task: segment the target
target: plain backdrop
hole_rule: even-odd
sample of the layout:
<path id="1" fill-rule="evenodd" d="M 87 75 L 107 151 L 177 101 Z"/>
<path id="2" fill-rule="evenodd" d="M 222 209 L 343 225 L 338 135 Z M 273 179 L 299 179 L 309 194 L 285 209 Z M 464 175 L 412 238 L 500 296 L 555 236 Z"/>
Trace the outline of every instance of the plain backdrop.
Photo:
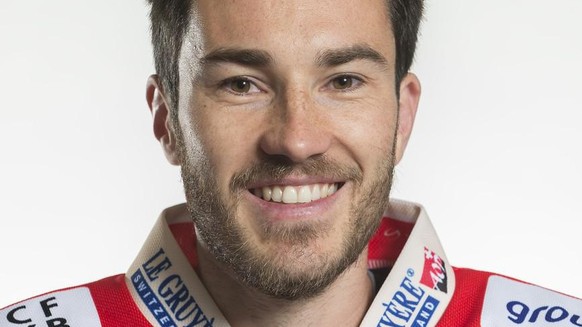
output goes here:
<path id="1" fill-rule="evenodd" d="M 393 196 L 424 204 L 454 265 L 499 272 L 577 296 L 582 296 L 582 215 L 579 210 L 582 180 L 582 91 L 582 0 L 429 0 L 414 70 L 423 83 L 423 94 L 413 136 L 402 164 L 397 168 Z M 0 16 L 0 307 L 43 292 L 125 272 L 162 209 L 183 200 L 179 170 L 167 163 L 152 133 L 151 120 L 145 101 L 145 80 L 153 70 L 145 1 L 4 0 Z"/>

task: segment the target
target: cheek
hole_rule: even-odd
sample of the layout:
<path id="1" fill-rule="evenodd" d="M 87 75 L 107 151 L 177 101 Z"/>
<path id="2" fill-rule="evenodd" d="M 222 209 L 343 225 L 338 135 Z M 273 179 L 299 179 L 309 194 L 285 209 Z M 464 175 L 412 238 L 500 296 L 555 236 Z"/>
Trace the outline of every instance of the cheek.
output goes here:
<path id="1" fill-rule="evenodd" d="M 341 142 L 345 144 L 347 148 L 351 149 L 352 154 L 362 166 L 366 166 L 366 162 L 377 161 L 376 157 L 391 155 L 394 142 L 394 137 L 397 125 L 397 111 L 395 102 L 388 100 L 367 101 L 351 109 L 350 114 L 342 119 L 341 124 L 337 129 L 343 131 L 339 134 Z"/>
<path id="2" fill-rule="evenodd" d="M 256 136 L 258 128 L 246 117 L 237 113 L 210 104 L 201 99 L 196 107 L 192 105 L 186 118 L 188 123 L 182 124 L 184 129 L 189 129 L 191 136 L 194 156 L 206 158 L 205 163 L 211 166 L 215 172 L 218 183 L 224 185 L 230 181 L 223 178 L 229 179 L 238 171 L 250 162 L 252 156 L 255 152 Z"/>

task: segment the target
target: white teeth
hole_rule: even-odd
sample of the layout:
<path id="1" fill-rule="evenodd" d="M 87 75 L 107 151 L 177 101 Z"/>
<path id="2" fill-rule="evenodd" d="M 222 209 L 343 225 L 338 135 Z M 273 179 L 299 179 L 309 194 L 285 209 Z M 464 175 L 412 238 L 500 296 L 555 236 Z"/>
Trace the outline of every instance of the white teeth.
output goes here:
<path id="1" fill-rule="evenodd" d="M 300 203 L 307 203 L 312 201 L 312 197 L 311 195 L 312 193 L 308 186 L 303 186 L 299 188 L 299 190 L 297 200 Z"/>
<path id="2" fill-rule="evenodd" d="M 271 200 L 275 202 L 281 202 L 282 200 L 283 192 L 281 188 L 277 186 L 276 186 L 272 189 Z"/>
<path id="3" fill-rule="evenodd" d="M 329 188 L 328 184 L 323 184 L 321 188 L 321 197 L 324 198 L 328 196 L 328 188 Z"/>
<path id="4" fill-rule="evenodd" d="M 297 190 L 294 188 L 296 187 L 286 186 L 284 189 L 283 193 L 282 202 L 291 204 L 293 203 L 297 203 Z"/>
<path id="5" fill-rule="evenodd" d="M 328 196 L 332 195 L 333 194 L 337 191 L 337 184 L 334 184 L 330 185 L 330 186 L 328 190 Z"/>
<path id="6" fill-rule="evenodd" d="M 313 201 L 317 200 L 321 198 L 320 186 L 317 184 L 313 186 L 313 189 L 311 193 L 311 197 L 312 201 Z"/>
<path id="7" fill-rule="evenodd" d="M 317 184 L 297 186 L 271 186 L 273 187 L 266 186 L 252 190 L 252 193 L 256 196 L 261 198 L 266 201 L 281 202 L 288 204 L 302 203 L 306 203 L 328 197 L 336 192 L 339 184 L 333 183 L 331 184 Z"/>
<path id="8" fill-rule="evenodd" d="M 262 196 L 264 200 L 269 201 L 271 200 L 272 196 L 272 189 L 268 187 L 263 187 L 262 190 Z M 259 197 L 261 197 L 261 195 L 256 195 Z"/>

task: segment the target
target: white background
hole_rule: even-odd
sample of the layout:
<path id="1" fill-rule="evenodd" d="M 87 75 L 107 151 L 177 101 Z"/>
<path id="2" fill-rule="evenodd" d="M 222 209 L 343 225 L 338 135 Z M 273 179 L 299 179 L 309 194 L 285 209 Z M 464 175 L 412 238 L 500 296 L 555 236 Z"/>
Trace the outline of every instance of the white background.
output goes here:
<path id="1" fill-rule="evenodd" d="M 582 161 L 582 107 L 582 0 L 429 0 L 414 70 L 423 82 L 423 95 L 414 133 L 407 154 L 397 170 L 393 196 L 422 203 L 427 208 L 453 265 L 496 271 L 582 297 L 582 214 L 579 209 Z M 49 290 L 83 283 L 126 271 L 162 208 L 184 200 L 178 169 L 167 164 L 151 131 L 151 121 L 144 98 L 145 80 L 153 70 L 145 1 L 8 0 L 1 3 L 0 22 L 0 306 Z"/>

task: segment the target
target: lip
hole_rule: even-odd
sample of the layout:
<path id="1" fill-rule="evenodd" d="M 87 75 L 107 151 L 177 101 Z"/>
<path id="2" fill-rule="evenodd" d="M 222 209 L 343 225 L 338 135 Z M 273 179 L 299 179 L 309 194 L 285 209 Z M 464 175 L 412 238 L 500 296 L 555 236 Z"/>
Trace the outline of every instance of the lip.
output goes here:
<path id="1" fill-rule="evenodd" d="M 331 219 L 331 213 L 334 206 L 349 188 L 349 183 L 345 182 L 342 187 L 338 189 L 335 193 L 330 196 L 317 200 L 305 203 L 288 204 L 270 201 L 266 201 L 256 196 L 250 192 L 246 192 L 244 197 L 257 212 L 261 220 L 272 223 L 288 221 L 299 221 L 320 220 Z M 327 179 L 327 182 L 323 182 L 322 179 L 313 179 L 313 181 L 306 182 L 306 178 L 299 181 L 285 180 L 275 182 L 275 184 L 271 181 L 264 184 L 253 184 L 254 188 L 272 185 L 282 185 L 296 186 L 314 182 L 323 183 L 335 183 Z"/>

